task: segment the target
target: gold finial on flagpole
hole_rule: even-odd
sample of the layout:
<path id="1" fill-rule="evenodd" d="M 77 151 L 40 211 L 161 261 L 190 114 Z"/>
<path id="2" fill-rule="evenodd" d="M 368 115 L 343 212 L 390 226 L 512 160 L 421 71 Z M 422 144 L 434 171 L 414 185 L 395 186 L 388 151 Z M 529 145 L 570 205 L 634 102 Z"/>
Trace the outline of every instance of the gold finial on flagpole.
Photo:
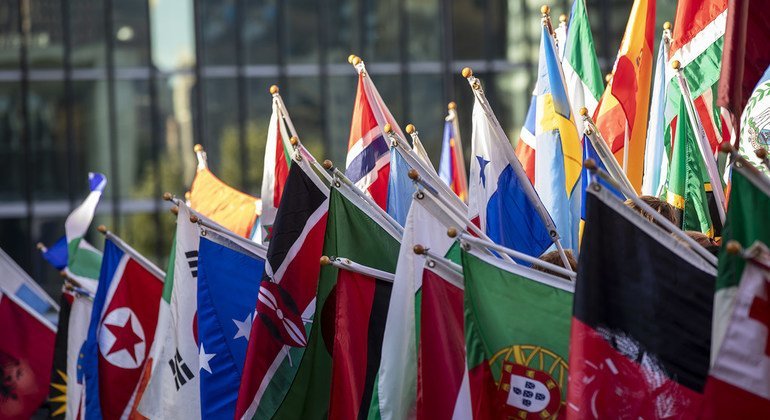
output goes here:
<path id="1" fill-rule="evenodd" d="M 560 24 L 566 24 L 568 20 L 568 18 L 566 14 L 562 14 L 559 16 L 559 20 Z"/>
<path id="2" fill-rule="evenodd" d="M 473 76 L 473 72 L 471 68 L 470 67 L 466 67 L 462 69 L 461 73 L 464 78 L 469 78 Z"/>
<path id="3" fill-rule="evenodd" d="M 589 171 L 593 171 L 597 170 L 597 166 L 595 161 L 594 160 L 589 158 L 590 159 L 586 159 L 583 164 L 585 168 L 589 170 Z"/>
<path id="4" fill-rule="evenodd" d="M 299 140 L 296 136 L 292 136 L 290 139 L 290 143 L 292 146 L 296 146 L 298 144 Z"/>
<path id="5" fill-rule="evenodd" d="M 388 134 L 392 133 L 393 131 L 391 124 L 388 123 L 387 122 L 383 128 L 384 132 Z"/>
<path id="6" fill-rule="evenodd" d="M 36 248 L 41 251 L 44 251 L 46 247 L 45 246 L 42 242 L 38 242 L 36 245 Z"/>
<path id="7" fill-rule="evenodd" d="M 413 246 L 413 252 L 418 255 L 424 255 L 426 250 L 423 245 L 417 244 Z"/>
<path id="8" fill-rule="evenodd" d="M 196 225 L 199 221 L 199 219 L 196 215 L 192 214 L 190 216 L 190 222 L 192 223 L 196 223 Z"/>
<path id="9" fill-rule="evenodd" d="M 669 21 L 665 21 L 667 22 L 664 22 L 663 27 L 664 30 L 671 30 L 672 25 L 671 24 Z"/>
<path id="10" fill-rule="evenodd" d="M 162 196 L 163 200 L 166 201 L 171 201 L 173 197 L 173 195 L 169 192 L 164 192 Z"/>
<path id="11" fill-rule="evenodd" d="M 455 227 L 451 227 L 447 229 L 447 233 L 448 237 L 453 238 L 457 237 L 458 233 L 457 229 Z"/>
<path id="12" fill-rule="evenodd" d="M 585 107 L 581 107 L 579 111 L 579 114 L 584 117 L 587 116 L 588 112 L 587 108 Z"/>
<path id="13" fill-rule="evenodd" d="M 351 63 L 353 66 L 357 66 L 359 64 L 363 61 L 359 56 L 354 56 L 351 62 Z"/>
<path id="14" fill-rule="evenodd" d="M 325 159 L 322 164 L 323 168 L 327 170 L 331 170 L 333 167 L 333 163 L 331 160 Z"/>
<path id="15" fill-rule="evenodd" d="M 407 133 L 408 134 L 413 134 L 416 130 L 415 126 L 412 124 L 407 124 L 407 127 L 406 125 L 405 129 Z"/>
<path id="16" fill-rule="evenodd" d="M 184 195 L 185 199 L 189 201 L 191 197 L 191 193 L 190 191 L 186 191 Z"/>
<path id="17" fill-rule="evenodd" d="M 549 15 L 550 11 L 550 7 L 547 5 L 542 5 L 540 9 L 541 13 L 544 16 L 542 17 L 546 17 Z"/>
<path id="18" fill-rule="evenodd" d="M 60 276 L 65 279 L 69 278 L 68 277 L 66 270 L 62 270 L 60 271 L 59 272 Z"/>
<path id="19" fill-rule="evenodd" d="M 279 87 L 276 85 L 271 85 L 269 89 L 270 94 L 273 95 L 278 94 L 279 92 Z"/>
<path id="20" fill-rule="evenodd" d="M 605 77 L 605 82 L 608 83 L 612 80 L 613 75 L 612 73 L 608 73 Z"/>
<path id="21" fill-rule="evenodd" d="M 107 229 L 105 225 L 100 225 L 97 227 L 97 231 L 103 234 L 105 234 L 107 233 Z"/>
<path id="22" fill-rule="evenodd" d="M 322 266 L 326 266 L 331 264 L 331 261 L 329 257 L 324 255 L 320 259 L 320 265 Z"/>
<path id="23" fill-rule="evenodd" d="M 195 144 L 193 149 L 195 153 L 199 153 L 204 151 L 203 146 L 200 144 Z"/>
<path id="24" fill-rule="evenodd" d="M 672 63 L 672 68 L 675 70 L 679 70 L 681 66 L 681 64 L 679 60 L 673 60 Z"/>
<path id="25" fill-rule="evenodd" d="M 454 101 L 450 101 L 452 102 L 449 102 L 447 107 L 449 111 L 450 110 L 456 110 L 457 105 L 456 104 Z"/>
<path id="26" fill-rule="evenodd" d="M 729 141 L 726 141 L 722 143 L 721 142 L 720 149 L 721 152 L 726 154 L 730 154 L 734 151 L 734 147 L 731 145 Z"/>
<path id="27" fill-rule="evenodd" d="M 413 168 L 410 168 L 408 172 L 408 177 L 414 181 L 416 181 L 420 179 L 419 174 L 417 170 Z"/>
<path id="28" fill-rule="evenodd" d="M 728 254 L 733 255 L 740 255 L 742 251 L 742 247 L 740 243 L 739 242 L 734 240 L 731 240 L 727 242 L 726 246 L 726 250 Z"/>
<path id="29" fill-rule="evenodd" d="M 348 57 L 348 62 L 349 64 L 353 64 L 354 59 L 358 56 L 354 54 L 350 54 Z"/>
<path id="30" fill-rule="evenodd" d="M 178 215 L 179 211 L 179 208 L 176 206 L 174 206 L 170 208 L 170 212 L 175 215 Z"/>
<path id="31" fill-rule="evenodd" d="M 754 152 L 758 159 L 763 160 L 763 161 L 768 157 L 768 153 L 766 149 L 759 147 L 761 148 L 755 149 L 755 151 Z"/>

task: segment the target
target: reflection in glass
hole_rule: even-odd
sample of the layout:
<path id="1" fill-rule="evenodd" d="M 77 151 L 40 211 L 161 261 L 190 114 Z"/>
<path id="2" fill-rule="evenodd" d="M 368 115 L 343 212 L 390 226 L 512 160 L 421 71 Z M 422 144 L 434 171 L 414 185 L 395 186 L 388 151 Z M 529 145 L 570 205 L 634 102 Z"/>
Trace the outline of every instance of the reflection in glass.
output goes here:
<path id="1" fill-rule="evenodd" d="M 264 0 L 260 1 L 247 1 L 243 2 L 245 16 L 243 20 L 244 23 L 241 35 L 243 40 L 245 60 L 246 64 L 275 64 L 278 58 L 277 52 L 277 45 L 278 9 L 277 0 Z M 253 24 L 258 21 L 260 24 Z"/>
<path id="2" fill-rule="evenodd" d="M 317 159 L 322 160 L 324 155 L 323 126 L 322 113 L 319 111 L 321 107 L 319 77 L 298 77 L 289 79 L 287 89 L 282 93 L 288 109 L 291 114 L 294 125 L 302 139 L 303 144 Z"/>
<path id="3" fill-rule="evenodd" d="M 409 95 L 410 107 L 413 111 L 409 121 L 400 121 L 403 126 L 409 123 L 413 123 L 418 130 L 420 139 L 427 151 L 433 164 L 437 167 L 441 150 L 444 120 L 446 113 L 446 105 L 441 103 L 442 79 L 433 75 L 412 75 L 409 79 Z"/>
<path id="4" fill-rule="evenodd" d="M 411 61 L 438 61 L 441 57 L 441 22 L 439 0 L 406 0 L 406 8 L 408 15 L 408 29 L 409 33 L 408 42 L 408 59 Z"/>
<path id="5" fill-rule="evenodd" d="M 147 1 L 113 1 L 113 32 L 114 41 L 115 67 L 122 67 L 145 66 L 149 64 L 149 58 L 148 43 L 149 31 L 147 19 Z"/>
<path id="6" fill-rule="evenodd" d="M 24 171 L 24 158 L 21 135 L 22 131 L 21 108 L 21 102 L 19 84 L 15 83 L 0 83 L 0 162 L 3 162 L 3 172 L 5 176 L 0 177 L 0 201 L 11 200 L 19 200 L 23 197 L 22 182 Z"/>
<path id="7" fill-rule="evenodd" d="M 76 183 L 87 179 L 88 172 L 99 172 L 107 175 L 108 185 L 104 192 L 104 197 L 111 197 L 112 195 L 114 181 L 110 163 L 107 106 L 107 81 L 78 81 L 73 83 L 74 101 L 72 112 L 73 116 L 72 124 L 75 149 L 72 153 L 75 160 L 73 164 L 74 171 L 73 178 Z"/>
<path id="8" fill-rule="evenodd" d="M 0 70 L 18 70 L 20 62 L 19 48 L 20 46 L 20 38 L 18 24 L 18 1 L 2 1 L 0 4 Z"/>
<path id="9" fill-rule="evenodd" d="M 236 38 L 237 0 L 198 0 L 200 5 L 201 27 L 204 52 L 203 57 L 199 57 L 205 65 L 223 65 L 236 63 Z"/>
<path id="10" fill-rule="evenodd" d="M 194 143 L 191 104 L 195 77 L 189 73 L 180 73 L 161 78 L 157 81 L 158 107 L 160 125 L 158 159 L 160 163 L 158 181 L 162 191 L 171 192 L 181 197 L 188 190 L 194 176 L 196 164 L 193 148 Z"/>
<path id="11" fill-rule="evenodd" d="M 359 3 L 364 5 L 366 11 L 366 15 L 364 21 L 364 37 L 365 41 L 363 57 L 373 62 L 375 60 L 379 62 L 394 61 L 398 61 L 400 44 L 399 39 L 399 33 L 400 25 L 406 23 L 399 23 L 399 0 L 389 0 L 371 1 L 365 0 Z"/>
<path id="12" fill-rule="evenodd" d="M 63 64 L 63 47 L 64 43 L 62 27 L 61 0 L 29 0 L 29 12 L 30 28 L 28 50 L 28 54 L 30 68 L 60 68 Z"/>
<path id="13" fill-rule="evenodd" d="M 142 80 L 117 80 L 115 85 L 117 101 L 116 102 L 118 137 L 116 143 L 118 160 L 117 164 L 118 178 L 112 184 L 119 183 L 119 193 L 121 197 L 140 198 L 154 198 L 156 177 L 152 145 L 150 111 L 149 82 Z"/>
<path id="14" fill-rule="evenodd" d="M 241 180 L 240 135 L 236 108 L 236 79 L 209 78 L 204 81 L 206 100 L 206 125 L 205 142 L 209 166 L 218 177 L 233 187 L 240 188 Z"/>
<path id="15" fill-rule="evenodd" d="M 68 166 L 66 136 L 65 104 L 63 90 L 63 82 L 30 82 L 27 102 L 29 123 L 29 136 L 31 143 L 31 152 L 34 157 L 32 165 L 35 176 L 31 179 L 34 199 L 67 198 L 68 178 Z"/>
<path id="16" fill-rule="evenodd" d="M 287 20 L 287 26 L 281 29 L 287 41 L 287 62 L 290 64 L 298 64 L 317 63 L 319 51 L 318 33 L 319 29 L 319 18 L 318 2 L 315 0 L 294 0 L 285 4 Z M 335 28 L 328 28 L 333 33 Z"/>
<path id="17" fill-rule="evenodd" d="M 70 30 L 70 37 L 72 44 L 72 65 L 76 68 L 82 68 L 105 67 L 106 63 L 104 10 L 103 0 L 69 0 Z"/>
<path id="18" fill-rule="evenodd" d="M 175 70 L 192 68 L 195 62 L 195 44 L 192 0 L 159 0 L 150 2 L 152 31 L 151 35 L 153 54 L 153 64 L 162 71 L 166 72 Z"/>
<path id="19" fill-rule="evenodd" d="M 329 96 L 324 98 L 329 137 L 326 139 L 327 143 L 327 147 L 325 153 L 326 158 L 330 159 L 343 168 L 346 157 L 350 132 L 352 114 L 356 92 L 357 80 L 355 70 L 351 67 L 348 75 L 342 76 L 336 76 L 328 78 L 329 88 Z"/>
<path id="20" fill-rule="evenodd" d="M 326 28 L 326 38 L 328 41 L 326 47 L 326 62 L 330 64 L 342 64 L 347 63 L 347 56 L 352 53 L 362 54 L 363 52 L 357 50 L 359 43 L 356 38 L 359 24 L 356 15 L 356 0 L 324 0 L 325 6 L 324 15 L 329 20 L 323 23 Z"/>

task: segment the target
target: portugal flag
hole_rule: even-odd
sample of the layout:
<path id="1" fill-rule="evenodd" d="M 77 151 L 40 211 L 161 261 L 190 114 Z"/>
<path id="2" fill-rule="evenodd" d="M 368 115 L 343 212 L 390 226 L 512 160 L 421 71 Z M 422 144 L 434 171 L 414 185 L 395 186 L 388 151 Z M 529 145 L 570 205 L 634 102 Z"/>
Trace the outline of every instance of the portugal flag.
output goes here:
<path id="1" fill-rule="evenodd" d="M 575 291 L 570 354 L 570 382 L 568 396 L 568 418 L 694 418 L 699 410 L 709 366 L 713 294 L 716 270 L 676 239 L 629 208 L 605 188 L 592 184 L 588 195 L 586 227 L 582 239 L 581 257 Z"/>
<path id="2" fill-rule="evenodd" d="M 522 418 L 527 419 L 559 417 L 564 413 L 568 373 L 569 326 L 572 307 L 572 283 L 519 265 L 513 265 L 472 250 L 461 254 L 465 287 L 464 301 L 466 350 L 472 414 L 474 419 Z M 458 407 L 454 411 L 469 413 Z"/>

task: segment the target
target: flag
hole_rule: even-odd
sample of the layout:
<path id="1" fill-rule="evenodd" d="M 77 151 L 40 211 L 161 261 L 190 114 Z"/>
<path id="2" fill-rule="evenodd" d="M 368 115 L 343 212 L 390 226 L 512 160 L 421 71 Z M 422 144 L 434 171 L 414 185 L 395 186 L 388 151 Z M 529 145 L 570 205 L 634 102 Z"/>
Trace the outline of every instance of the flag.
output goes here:
<path id="1" fill-rule="evenodd" d="M 41 254 L 46 261 L 57 270 L 62 270 L 66 268 L 68 258 L 66 234 L 58 239 L 54 244 L 49 247 L 43 247 L 41 250 Z"/>
<path id="2" fill-rule="evenodd" d="M 304 159 L 291 164 L 284 192 L 284 197 L 275 219 L 273 239 L 269 243 L 264 273 L 261 283 L 261 295 L 254 301 L 257 315 L 252 324 L 235 413 L 235 418 L 274 418 L 295 379 L 306 349 L 306 336 L 319 327 L 313 328 L 316 309 L 316 292 L 320 269 L 319 260 L 322 254 L 323 237 L 327 222 L 329 188 L 322 183 Z M 285 323 L 277 317 L 279 312 L 294 315 Z"/>
<path id="3" fill-rule="evenodd" d="M 667 70 L 671 67 L 667 65 L 666 59 L 668 55 L 668 45 L 670 41 L 670 29 L 664 29 L 655 66 L 655 74 L 653 80 L 652 94 L 647 131 L 647 141 L 645 145 L 644 160 L 644 170 L 641 191 L 642 195 L 661 196 L 667 176 L 668 164 L 668 150 L 665 146 L 665 106 L 667 87 Z"/>
<path id="4" fill-rule="evenodd" d="M 582 195 L 581 202 L 581 232 L 583 231 L 583 227 L 586 216 L 586 203 L 587 199 L 586 195 L 589 187 L 592 182 L 596 182 L 609 190 L 614 195 L 623 200 L 626 199 L 624 195 L 614 187 L 598 175 L 594 175 L 591 171 L 584 167 L 581 176 L 581 191 Z M 597 168 L 607 173 L 607 169 L 587 135 L 583 135 L 583 160 L 592 159 L 596 164 Z"/>
<path id="5" fill-rule="evenodd" d="M 572 284 L 565 280 L 518 265 L 504 263 L 496 258 L 462 250 L 461 254 L 464 282 L 464 323 L 468 373 L 463 380 L 470 389 L 472 418 L 543 418 L 560 417 L 564 411 L 567 380 L 570 369 L 568 362 L 570 316 L 572 308 Z M 516 308 L 514 315 L 509 308 Z"/>
<path id="6" fill-rule="evenodd" d="M 205 166 L 199 166 L 191 186 L 189 204 L 192 209 L 239 235 L 248 238 L 252 236 L 252 232 L 261 208 L 261 200 L 239 191 L 226 184 L 218 178 Z"/>
<path id="7" fill-rule="evenodd" d="M 567 16 L 563 14 L 559 16 L 559 25 L 555 28 L 553 28 L 553 35 L 557 46 L 559 59 L 562 60 L 564 59 L 568 33 Z"/>
<path id="8" fill-rule="evenodd" d="M 198 262 L 198 286 L 197 290 L 199 359 L 198 363 L 200 379 L 200 413 L 202 418 L 233 418 L 252 325 L 256 315 L 254 305 L 260 292 L 264 295 L 270 292 L 260 289 L 259 278 L 264 269 L 265 261 L 264 250 L 233 242 L 214 232 L 208 232 L 206 237 L 200 239 Z"/>
<path id="9" fill-rule="evenodd" d="M 13 261 L 13 259 L 0 248 L 0 273 L 4 273 L 0 278 L 0 292 L 8 295 L 12 295 L 24 303 L 25 307 L 33 310 L 38 314 L 45 317 L 52 317 L 51 324 L 58 316 L 59 306 L 36 281 L 31 278 L 26 272 Z"/>
<path id="10" fill-rule="evenodd" d="M 761 172 L 770 176 L 770 168 L 767 168 L 755 154 L 754 151 L 758 149 L 763 148 L 767 150 L 770 146 L 770 94 L 770 67 L 768 67 L 751 95 L 741 117 L 739 151 L 742 156 Z"/>
<path id="11" fill-rule="evenodd" d="M 462 147 L 459 135 L 456 131 L 455 123 L 457 118 L 453 108 L 449 116 L 445 122 L 442 144 L 442 148 L 439 166 L 439 176 L 463 202 L 468 202 L 468 186 Z"/>
<path id="12" fill-rule="evenodd" d="M 451 270 L 438 264 L 431 268 L 427 266 L 423 269 L 421 281 L 419 341 L 417 400 L 417 419 L 447 419 L 460 418 L 465 414 L 458 411 L 464 405 L 459 402 L 463 377 L 466 372 L 465 363 L 465 347 L 463 301 L 463 279 L 462 274 Z"/>
<path id="13" fill-rule="evenodd" d="M 595 119 L 597 127 L 615 155 L 617 160 L 623 164 L 623 168 L 633 186 L 638 192 L 641 188 L 645 145 L 646 140 L 653 58 L 653 40 L 655 29 L 655 18 L 656 0 L 635 0 L 633 4 L 624 36 L 613 68 L 612 75 L 595 115 Z"/>
<path id="14" fill-rule="evenodd" d="M 365 85 L 365 77 L 363 73 L 359 73 L 359 77 L 356 97 L 353 112 L 346 164 L 345 175 L 363 191 L 369 194 L 380 207 L 386 208 L 387 202 L 387 193 L 390 165 L 390 158 L 389 145 L 386 139 L 383 126 L 387 123 L 383 117 L 378 118 L 378 114 L 375 108 L 379 109 L 379 105 L 374 98 L 370 97 L 369 91 Z M 396 130 L 400 130 L 397 125 L 391 124 Z"/>
<path id="15" fill-rule="evenodd" d="M 178 208 L 176 230 L 161 297 L 158 303 L 158 320 L 154 334 L 155 340 L 148 359 L 150 378 L 139 406 L 139 412 L 149 418 L 168 418 L 193 419 L 201 417 L 200 402 L 200 376 L 198 366 L 198 337 L 199 323 L 197 299 L 198 292 L 199 250 L 200 229 L 196 224 L 190 223 L 191 210 L 181 202 Z"/>
<path id="16" fill-rule="evenodd" d="M 596 54 L 593 37 L 584 0 L 574 0 L 569 21 L 569 30 L 567 35 L 566 44 L 560 44 L 560 49 L 564 50 L 562 64 L 566 86 L 573 115 L 578 115 L 581 108 L 586 107 L 589 115 L 593 115 L 604 90 L 604 82 Z M 584 129 L 582 118 L 575 121 L 579 134 L 582 134 Z"/>
<path id="17" fill-rule="evenodd" d="M 411 168 L 402 155 L 402 151 L 398 148 L 394 148 L 390 153 L 390 166 L 387 196 L 386 212 L 403 227 L 405 223 L 415 189 L 413 180 L 409 178 L 408 173 Z"/>
<path id="18" fill-rule="evenodd" d="M 703 389 L 708 372 L 715 269 L 692 250 L 624 204 L 605 189 L 591 187 L 588 195 L 586 227 L 583 236 L 575 292 L 569 358 L 570 373 L 567 403 L 567 418 L 695 418 L 703 400 Z"/>
<path id="19" fill-rule="evenodd" d="M 101 265 L 102 254 L 90 244 L 84 238 L 93 219 L 96 209 L 107 183 L 106 177 L 99 173 L 88 173 L 90 193 L 83 202 L 67 218 L 65 222 L 65 234 L 68 246 L 67 275 L 80 283 L 89 284 L 89 290 L 95 290 L 94 281 L 99 278 L 99 269 Z"/>
<path id="20" fill-rule="evenodd" d="M 668 175 L 666 201 L 678 210 L 682 229 L 698 231 L 714 237 L 715 231 L 712 221 L 707 193 L 712 189 L 703 159 L 699 149 L 697 135 L 693 130 L 686 108 L 685 101 L 679 102 L 680 110 L 676 120 L 676 141 L 673 146 L 670 167 Z"/>
<path id="21" fill-rule="evenodd" d="M 752 91 L 770 63 L 770 51 L 763 47 L 770 42 L 770 9 L 766 8 L 766 3 L 760 0 L 730 0 L 728 4 L 726 27 L 719 80 L 717 105 L 727 109 L 733 116 L 733 121 L 738 122 L 741 112 L 744 108 Z"/>
<path id="22" fill-rule="evenodd" d="M 382 345 L 383 349 L 374 392 L 369 412 L 371 417 L 385 419 L 402 419 L 414 416 L 417 393 L 417 344 L 419 319 L 420 295 L 425 258 L 414 253 L 414 246 L 418 244 L 430 249 L 438 255 L 445 255 L 454 241 L 446 235 L 447 228 L 464 226 L 464 222 L 451 216 L 450 212 L 425 193 L 421 198 L 414 198 L 405 223 L 399 251 L 391 297 L 388 309 Z"/>
<path id="23" fill-rule="evenodd" d="M 545 208 L 551 216 L 565 249 L 577 249 L 580 212 L 579 180 L 582 167 L 582 153 L 580 143 L 569 102 L 560 63 L 556 55 L 554 44 L 547 27 L 543 26 L 541 39 L 538 78 L 536 89 L 537 104 L 536 129 L 535 181 L 534 186 Z M 506 243 L 510 248 L 517 249 Z M 540 254 L 529 254 L 535 256 Z"/>
<path id="24" fill-rule="evenodd" d="M 60 307 L 53 349 L 52 367 L 50 377 L 50 387 L 48 400 L 49 408 L 49 417 L 55 419 L 64 419 L 66 415 L 67 405 L 67 349 L 69 322 L 71 307 L 74 295 L 68 291 L 64 290 L 61 295 L 59 307 Z"/>
<path id="25" fill-rule="evenodd" d="M 770 411 L 770 264 L 770 252 L 762 242 L 756 242 L 746 253 L 747 261 L 741 276 L 740 286 L 735 296 L 734 308 L 721 345 L 709 374 L 704 393 L 705 394 L 702 418 L 751 418 Z"/>
<path id="26" fill-rule="evenodd" d="M 259 242 L 268 243 L 272 238 L 272 230 L 276 215 L 282 196 L 291 163 L 291 144 L 289 143 L 290 135 L 283 120 L 278 97 L 274 98 L 272 104 L 272 113 L 269 124 L 265 152 L 261 192 L 262 204 L 262 209 L 259 221 L 260 231 L 258 235 Z"/>
<path id="27" fill-rule="evenodd" d="M 738 255 L 733 255 L 726 252 L 726 244 L 733 239 L 745 247 L 757 241 L 770 244 L 770 225 L 764 221 L 770 212 L 770 188 L 766 179 L 760 174 L 741 164 L 733 166 L 731 182 L 732 186 L 731 197 L 722 238 L 722 247 L 719 254 L 719 273 L 716 283 L 716 292 L 714 298 L 714 325 L 712 347 L 716 350 L 720 348 L 729 320 L 735 306 L 735 298 L 746 264 L 745 260 Z"/>
<path id="28" fill-rule="evenodd" d="M 81 351 L 87 338 L 93 305 L 93 296 L 85 293 L 76 293 L 71 306 L 67 333 L 66 358 L 67 356 L 66 368 L 67 381 L 66 392 L 67 405 L 66 410 L 67 418 L 85 419 L 85 386 L 82 376 Z"/>
<path id="29" fill-rule="evenodd" d="M 307 419 L 364 417 L 369 409 L 382 347 L 382 337 L 391 288 L 391 284 L 385 281 L 329 266 L 322 267 L 318 284 L 313 327 L 307 340 L 307 348 L 292 385 L 275 418 L 303 418 Z M 397 240 L 374 219 L 350 200 L 354 199 L 354 195 L 346 196 L 339 189 L 332 189 L 329 200 L 329 213 L 324 240 L 323 254 L 352 260 L 382 271 L 394 272 L 399 248 Z M 294 363 L 300 363 L 295 357 Z"/>
<path id="30" fill-rule="evenodd" d="M 519 140 L 516 145 L 515 153 L 530 182 L 534 185 L 535 181 L 535 155 L 536 141 L 535 134 L 536 130 L 537 98 L 536 92 L 538 87 L 535 87 L 525 119 L 525 122 L 520 131 Z M 471 166 L 473 165 L 473 161 L 471 161 Z"/>
<path id="31" fill-rule="evenodd" d="M 129 415 L 139 401 L 135 401 L 149 351 L 153 343 L 158 316 L 158 306 L 163 288 L 162 271 L 153 266 L 149 266 L 147 261 L 138 259 L 118 246 L 112 239 L 106 239 L 98 289 L 94 300 L 88 335 L 83 351 L 82 362 L 86 391 L 86 419 L 119 418 Z"/>
<path id="32" fill-rule="evenodd" d="M 501 130 L 492 116 L 488 115 L 477 97 L 473 109 L 472 156 L 470 168 L 468 217 L 475 223 L 495 242 L 532 256 L 539 256 L 551 245 L 552 241 L 547 227 L 537 208 L 543 204 L 532 201 L 538 198 L 525 178 L 513 151 L 508 139 L 499 134 Z"/>
<path id="33" fill-rule="evenodd" d="M 11 420 L 29 419 L 45 401 L 47 397 L 52 364 L 56 327 L 14 294 L 0 290 L 0 323 L 3 337 L 0 341 L 0 370 L 2 374 L 2 387 L 0 387 L 0 418 Z M 13 272 L 4 271 L 6 276 L 15 276 Z"/>
<path id="34" fill-rule="evenodd" d="M 727 0 L 683 0 L 678 2 L 671 43 L 669 49 L 669 65 L 675 60 L 680 62 L 680 71 L 688 85 L 696 112 L 699 116 L 713 152 L 716 152 L 723 138 L 730 136 L 715 104 L 716 94 L 720 73 L 726 23 L 727 19 Z M 676 142 L 673 120 L 677 117 L 680 109 L 679 103 L 683 100 L 681 90 L 673 72 L 667 73 L 666 130 L 665 146 L 670 156 L 670 149 Z"/>

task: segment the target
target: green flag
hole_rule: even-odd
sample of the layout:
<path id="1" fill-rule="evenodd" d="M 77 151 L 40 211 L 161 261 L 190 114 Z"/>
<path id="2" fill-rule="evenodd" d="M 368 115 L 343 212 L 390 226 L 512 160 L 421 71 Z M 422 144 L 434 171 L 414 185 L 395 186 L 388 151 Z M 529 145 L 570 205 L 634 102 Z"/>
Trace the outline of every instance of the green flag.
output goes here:
<path id="1" fill-rule="evenodd" d="M 550 418 L 564 412 L 567 387 L 569 338 L 574 286 L 569 282 L 531 269 L 509 264 L 491 257 L 482 257 L 463 251 L 461 256 L 465 283 L 465 330 L 468 372 L 473 418 L 528 418 L 533 415 L 544 418 Z"/>
<path id="2" fill-rule="evenodd" d="M 321 419 L 326 418 L 334 398 L 348 397 L 356 403 L 347 407 L 363 414 L 368 410 L 379 360 L 379 350 L 372 347 L 350 348 L 335 355 L 335 365 L 337 357 L 355 355 L 367 362 L 367 367 L 371 367 L 371 378 L 367 368 L 349 373 L 356 374 L 366 373 L 362 386 L 352 390 L 345 381 L 335 381 L 335 396 L 331 398 L 333 369 L 331 351 L 335 346 L 336 337 L 343 336 L 353 344 L 362 331 L 353 329 L 353 322 L 339 320 L 336 313 L 336 307 L 346 307 L 352 294 L 345 287 L 361 284 L 363 289 L 357 297 L 363 306 L 368 309 L 369 315 L 355 314 L 370 331 L 376 331 L 369 323 L 380 318 L 383 331 L 386 313 L 376 314 L 378 308 L 387 310 L 390 293 L 390 284 L 383 289 L 381 281 L 358 275 L 328 265 L 322 267 L 317 290 L 314 323 L 308 342 L 308 346 L 301 361 L 298 371 L 285 399 L 275 415 L 276 419 Z M 323 255 L 333 257 L 346 258 L 369 267 L 391 273 L 395 272 L 399 249 L 398 240 L 363 210 L 337 189 L 331 189 Z M 380 332 L 378 348 L 381 347 L 382 336 Z M 349 328 L 338 328 L 341 324 Z M 335 366 L 335 376 L 339 366 Z M 385 293 L 378 293 L 382 289 Z"/>
<path id="3" fill-rule="evenodd" d="M 589 115 L 593 114 L 604 91 L 604 79 L 597 59 L 594 42 L 586 7 L 585 0 L 575 0 L 572 7 L 568 33 L 565 48 L 564 57 L 562 61 L 563 71 L 571 106 L 575 115 L 579 115 L 580 108 L 586 107 Z M 580 134 L 583 128 L 581 118 L 576 118 Z"/>
<path id="4" fill-rule="evenodd" d="M 673 147 L 667 185 L 668 190 L 666 196 L 667 202 L 679 210 L 680 218 L 680 224 L 683 230 L 692 230 L 702 232 L 712 237 L 714 236 L 714 228 L 710 216 L 707 191 L 711 189 L 706 168 L 699 150 L 696 136 L 687 113 L 685 101 L 680 101 L 676 124 L 676 140 Z"/>

